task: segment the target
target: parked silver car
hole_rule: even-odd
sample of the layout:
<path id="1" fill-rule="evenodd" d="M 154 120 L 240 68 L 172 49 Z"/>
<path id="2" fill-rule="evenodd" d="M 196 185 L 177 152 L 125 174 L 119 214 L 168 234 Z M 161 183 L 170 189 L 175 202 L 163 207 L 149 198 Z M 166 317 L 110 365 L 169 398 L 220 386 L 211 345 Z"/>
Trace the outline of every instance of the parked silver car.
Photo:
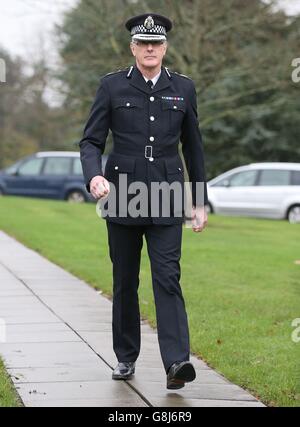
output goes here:
<path id="1" fill-rule="evenodd" d="M 222 174 L 208 182 L 209 211 L 218 214 L 260 217 L 279 219 L 287 219 L 292 223 L 300 222 L 300 163 L 269 162 L 271 163 L 253 163 L 248 165 L 237 167 Z"/>

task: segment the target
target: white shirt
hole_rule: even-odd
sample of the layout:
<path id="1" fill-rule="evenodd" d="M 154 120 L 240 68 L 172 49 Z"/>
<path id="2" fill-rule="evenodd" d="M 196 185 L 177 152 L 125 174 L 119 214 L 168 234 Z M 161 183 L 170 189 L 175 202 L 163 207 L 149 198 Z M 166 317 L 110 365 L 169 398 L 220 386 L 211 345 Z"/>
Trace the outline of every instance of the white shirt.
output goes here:
<path id="1" fill-rule="evenodd" d="M 161 69 L 160 71 L 156 76 L 151 79 L 149 79 L 143 75 L 144 78 L 147 84 L 148 80 L 152 80 L 153 84 L 153 88 L 154 87 L 158 80 L 161 74 Z"/>

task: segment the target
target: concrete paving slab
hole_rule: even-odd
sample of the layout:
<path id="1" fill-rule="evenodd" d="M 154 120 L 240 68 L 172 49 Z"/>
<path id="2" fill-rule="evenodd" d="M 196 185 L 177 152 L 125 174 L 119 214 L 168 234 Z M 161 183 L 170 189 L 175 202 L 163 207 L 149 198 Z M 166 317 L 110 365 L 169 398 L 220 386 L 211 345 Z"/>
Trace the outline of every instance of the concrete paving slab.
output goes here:
<path id="1" fill-rule="evenodd" d="M 28 333 L 23 332 L 15 333 L 6 331 L 6 342 L 9 343 L 49 343 L 72 342 L 81 342 L 82 340 L 78 335 L 71 331 L 61 331 L 39 332 L 26 332 Z"/>
<path id="2" fill-rule="evenodd" d="M 110 381 L 111 379 L 112 372 L 110 368 L 104 364 L 98 364 L 91 367 L 75 367 L 33 368 L 7 369 L 14 383 L 35 383 L 66 382 L 74 382 L 83 381 L 87 382 L 94 381 Z"/>
<path id="3" fill-rule="evenodd" d="M 67 278 L 65 277 L 60 277 L 58 276 L 62 273 L 61 272 L 60 270 L 55 272 L 58 277 L 54 280 L 53 278 L 48 275 L 45 275 L 40 278 L 40 277 L 35 278 L 33 277 L 27 280 L 26 282 L 30 288 L 47 286 L 47 285 L 51 286 L 53 283 L 57 283 L 60 287 L 68 287 L 76 285 L 81 285 L 83 290 L 85 288 L 86 284 L 80 279 L 68 274 Z M 88 292 L 94 292 L 93 288 L 88 288 Z M 37 273 L 41 274 L 42 273 L 37 271 Z"/>
<path id="4" fill-rule="evenodd" d="M 70 327 L 78 332 L 80 335 L 85 332 L 98 332 L 100 329 L 102 332 L 107 331 L 111 331 L 112 327 L 112 323 L 110 322 L 94 322 L 96 323 L 90 322 L 83 322 L 74 321 L 70 322 L 67 322 Z"/>
<path id="5" fill-rule="evenodd" d="M 55 276 L 50 280 L 42 282 L 42 277 L 38 278 L 37 277 L 38 283 L 33 285 L 29 283 L 30 279 L 25 277 L 21 279 L 26 283 L 27 287 L 28 285 L 33 291 L 40 290 L 52 290 L 69 291 L 73 293 L 78 292 L 76 291 L 81 291 L 85 288 L 82 288 L 82 284 L 75 281 L 69 281 L 64 282 L 64 280 L 61 276 L 59 272 L 55 278 Z"/>
<path id="6" fill-rule="evenodd" d="M 43 357 L 58 356 L 66 354 L 74 354 L 74 356 L 82 354 L 93 355 L 95 356 L 93 352 L 90 352 L 88 346 L 83 342 L 81 341 L 79 342 L 45 343 L 0 343 L 0 349 L 4 356 L 8 356 L 12 355 L 16 353 L 26 357 Z"/>
<path id="7" fill-rule="evenodd" d="M 21 384 L 17 385 L 17 389 L 22 396 L 23 402 L 26 404 L 31 404 L 38 401 L 42 402 L 52 400 L 77 400 L 77 404 L 80 405 L 80 399 L 91 399 L 99 401 L 115 400 L 121 403 L 125 396 L 127 402 L 130 402 L 130 406 L 144 406 L 143 400 L 129 387 L 122 381 L 116 381 L 108 380 L 110 381 L 90 382 L 51 383 L 39 383 Z"/>
<path id="8" fill-rule="evenodd" d="M 73 357 L 70 353 L 69 355 L 57 356 L 56 358 L 52 357 L 32 357 L 28 358 L 24 357 L 12 357 L 5 358 L 5 365 L 7 369 L 14 368 L 14 369 L 27 368 L 47 368 L 58 367 L 56 368 L 65 367 L 86 367 L 90 366 L 95 363 L 95 359 L 91 356 L 89 357 L 81 355 L 77 355 Z"/>
<path id="9" fill-rule="evenodd" d="M 7 315 L 0 312 L 0 318 L 5 320 L 3 321 L 5 321 L 7 325 L 20 324 L 27 324 L 36 322 L 39 323 L 54 323 L 59 321 L 60 319 L 55 316 L 57 315 L 52 315 L 48 313 L 47 314 L 43 313 L 37 313 L 35 317 L 32 313 L 30 314 L 15 313 L 14 315 Z"/>
<path id="10" fill-rule="evenodd" d="M 3 291 L 12 290 L 16 290 L 23 289 L 24 285 L 24 284 L 15 278 L 14 278 L 8 277 L 10 278 L 1 278 L 0 281 L 0 290 Z"/>
<path id="11" fill-rule="evenodd" d="M 16 276 L 18 278 L 25 282 L 32 280 L 32 279 L 41 280 L 45 277 L 46 272 L 44 272 L 42 268 L 41 270 L 23 271 L 22 270 L 18 271 L 13 271 L 13 272 Z M 49 271 L 51 272 L 47 272 L 47 276 L 49 280 L 50 279 L 54 282 L 59 279 L 61 280 L 65 280 L 70 282 L 70 275 L 68 274 L 64 275 L 59 271 Z M 37 285 L 36 287 L 40 288 L 42 285 L 41 286 Z"/>
<path id="12" fill-rule="evenodd" d="M 11 334 L 32 333 L 39 333 L 56 332 L 54 331 L 63 332 L 72 332 L 68 326 L 64 323 L 60 322 L 55 322 L 57 323 L 39 323 L 19 324 L 7 325 L 6 332 L 7 330 L 7 335 Z"/>
<path id="13" fill-rule="evenodd" d="M 45 316 L 49 315 L 49 310 L 45 307 L 43 306 L 33 305 L 30 307 L 19 306 L 17 303 L 16 306 L 14 306 L 3 308 L 0 307 L 0 317 L 4 318 L 7 317 L 19 317 L 23 318 L 35 316 L 41 316 L 45 315 Z"/>
<path id="14" fill-rule="evenodd" d="M 55 315 L 51 315 L 51 313 L 50 313 L 46 315 L 48 316 L 42 315 L 44 316 L 33 316 L 35 315 L 25 317 L 21 317 L 13 316 L 15 317 L 9 316 L 2 316 L 2 320 L 6 323 L 6 325 L 23 324 L 27 324 L 54 323 L 58 323 L 59 321 Z"/>
<path id="15" fill-rule="evenodd" d="M 71 400 L 52 400 L 50 399 L 46 401 L 32 401 L 28 402 L 27 407 L 111 407 L 115 408 L 122 407 L 147 407 L 147 404 L 141 400 L 133 401 L 126 398 L 122 400 L 118 399 L 108 399 L 101 398 L 97 399 L 93 399 L 87 400 L 89 399 Z"/>
<path id="16" fill-rule="evenodd" d="M 162 399 L 152 399 L 151 404 L 156 407 L 264 407 L 264 405 L 257 401 L 242 401 L 222 400 L 200 399 L 184 399 L 175 401 L 171 398 L 164 398 Z"/>
<path id="17" fill-rule="evenodd" d="M 95 306 L 99 311 L 99 306 L 101 307 L 101 311 L 107 311 L 111 312 L 112 310 L 111 303 L 109 302 L 103 303 L 103 297 L 100 297 L 96 292 L 92 295 L 86 297 L 84 292 L 78 295 L 79 296 L 72 294 L 67 296 L 63 295 L 59 296 L 44 296 L 43 301 L 48 304 L 49 303 L 53 307 L 62 308 L 66 308 L 66 302 L 68 310 L 74 307 L 91 309 Z"/>
<path id="18" fill-rule="evenodd" d="M 144 396 L 149 396 L 149 402 L 153 398 L 157 399 L 169 396 L 173 399 L 175 403 L 179 401 L 183 398 L 188 399 L 200 399 L 223 400 L 228 400 L 251 401 L 256 400 L 250 394 L 234 384 L 203 384 L 198 381 L 195 381 L 187 385 L 182 389 L 174 391 L 170 390 L 166 390 L 165 382 L 160 385 L 155 382 L 146 382 L 142 380 L 136 375 L 133 383 L 136 388 L 139 389 L 143 388 L 143 392 Z"/>
<path id="19" fill-rule="evenodd" d="M 59 316 L 63 315 L 66 320 L 70 319 L 71 320 L 78 320 L 91 321 L 102 322 L 104 319 L 106 323 L 107 320 L 111 321 L 112 317 L 112 312 L 103 310 L 99 307 L 94 309 L 89 309 L 73 307 L 74 308 L 58 308 L 55 306 L 55 311 Z"/>
<path id="20" fill-rule="evenodd" d="M 15 297 L 26 296 L 31 296 L 31 292 L 28 289 L 19 287 L 21 288 L 9 289 L 11 288 L 3 289 L 0 288 L 0 300 L 4 300 L 2 299 L 9 297 L 17 298 Z"/>
<path id="21" fill-rule="evenodd" d="M 112 320 L 106 317 L 95 319 L 95 320 L 91 317 L 90 316 L 87 320 L 84 316 L 82 319 L 79 319 L 74 316 L 71 317 L 71 316 L 64 319 L 67 324 L 73 329 L 78 330 L 83 330 L 98 331 L 98 325 L 102 325 L 105 324 L 110 325 L 110 329 L 112 324 Z"/>
<path id="22" fill-rule="evenodd" d="M 36 289 L 31 288 L 33 292 L 40 297 L 41 297 L 45 298 L 45 302 L 49 296 L 53 296 L 65 298 L 65 300 L 67 300 L 69 295 L 70 297 L 75 294 L 79 297 L 85 295 L 85 293 L 84 289 L 74 290 L 73 291 L 71 287 L 67 289 L 53 288 L 42 288 Z"/>
<path id="23" fill-rule="evenodd" d="M 9 296 L 5 297 L 0 300 L 0 309 L 3 307 L 20 305 L 24 306 L 28 305 L 32 303 L 37 305 L 40 306 L 40 305 L 36 297 L 28 289 L 28 294 L 26 295 L 22 295 L 17 298 L 14 296 Z M 24 287 L 23 285 L 22 288 Z"/>
<path id="24" fill-rule="evenodd" d="M 67 342 L 63 343 L 38 343 L 0 344 L 0 352 L 7 368 L 34 367 L 73 366 L 87 366 L 100 363 L 100 360 L 94 352 L 83 342 Z"/>

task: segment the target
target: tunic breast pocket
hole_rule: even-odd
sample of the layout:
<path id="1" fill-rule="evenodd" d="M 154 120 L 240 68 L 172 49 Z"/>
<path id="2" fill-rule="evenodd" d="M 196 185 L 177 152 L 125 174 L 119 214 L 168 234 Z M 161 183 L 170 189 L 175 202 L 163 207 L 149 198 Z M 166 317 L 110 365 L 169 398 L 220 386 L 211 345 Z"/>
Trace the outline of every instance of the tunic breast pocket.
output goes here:
<path id="1" fill-rule="evenodd" d="M 116 131 L 120 132 L 131 133 L 138 132 L 138 127 L 143 119 L 144 103 L 144 99 L 137 97 L 123 97 L 121 98 L 114 98 L 112 101 L 112 131 Z"/>
<path id="2" fill-rule="evenodd" d="M 163 116 L 165 123 L 163 124 L 164 128 L 167 126 L 166 133 L 169 134 L 176 135 L 180 133 L 182 124 L 186 110 L 186 105 L 184 101 L 162 100 L 162 106 Z"/>

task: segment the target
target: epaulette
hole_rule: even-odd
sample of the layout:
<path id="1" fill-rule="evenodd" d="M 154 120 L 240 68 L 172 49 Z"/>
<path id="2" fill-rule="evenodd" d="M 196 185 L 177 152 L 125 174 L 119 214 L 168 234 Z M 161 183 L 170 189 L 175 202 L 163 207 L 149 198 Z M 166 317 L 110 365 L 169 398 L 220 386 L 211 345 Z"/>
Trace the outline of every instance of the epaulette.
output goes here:
<path id="1" fill-rule="evenodd" d="M 116 74 L 122 72 L 126 71 L 126 69 L 121 69 L 116 71 L 110 72 L 104 75 L 104 77 Z"/>
<path id="2" fill-rule="evenodd" d="M 185 78 L 191 80 L 191 78 L 183 74 L 177 72 L 173 72 L 172 70 L 172 73 Z"/>

